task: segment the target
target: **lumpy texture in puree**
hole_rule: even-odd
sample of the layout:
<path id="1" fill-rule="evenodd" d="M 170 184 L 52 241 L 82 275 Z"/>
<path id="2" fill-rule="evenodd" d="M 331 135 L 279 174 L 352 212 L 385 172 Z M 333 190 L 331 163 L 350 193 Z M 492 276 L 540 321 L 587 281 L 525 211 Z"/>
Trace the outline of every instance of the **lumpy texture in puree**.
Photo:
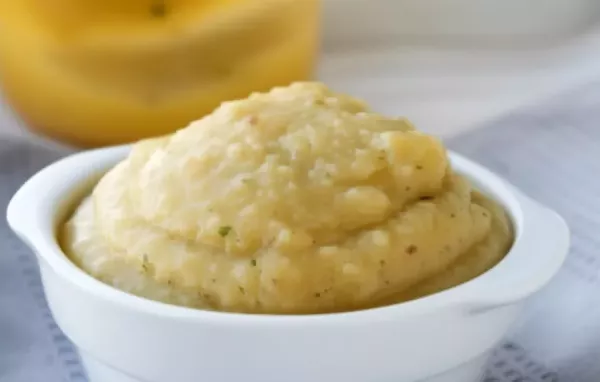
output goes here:
<path id="1" fill-rule="evenodd" d="M 414 298 L 442 290 L 477 276 L 497 263 L 507 251 L 511 241 L 511 227 L 503 211 L 497 204 L 473 190 L 468 180 L 453 172 L 441 141 L 415 130 L 407 120 L 385 117 L 372 112 L 359 100 L 332 92 L 319 83 L 300 83 L 224 104 L 212 114 L 167 137 L 137 142 L 129 156 L 107 173 L 69 219 L 62 232 L 62 245 L 69 257 L 85 271 L 104 282 L 131 293 L 164 302 L 200 308 L 236 312 L 292 314 L 343 311 Z"/>

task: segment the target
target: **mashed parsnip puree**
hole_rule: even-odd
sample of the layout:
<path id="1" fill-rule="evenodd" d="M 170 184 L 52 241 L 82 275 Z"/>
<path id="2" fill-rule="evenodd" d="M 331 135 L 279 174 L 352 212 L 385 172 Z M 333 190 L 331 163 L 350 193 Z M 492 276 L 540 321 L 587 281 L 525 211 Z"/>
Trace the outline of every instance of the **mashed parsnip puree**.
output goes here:
<path id="1" fill-rule="evenodd" d="M 473 278 L 493 266 L 506 254 L 512 239 L 510 224 L 501 207 L 475 191 L 467 180 L 452 171 L 445 149 L 439 140 L 415 130 L 406 119 L 385 117 L 370 111 L 360 100 L 332 92 L 318 83 L 298 83 L 239 101 L 227 102 L 210 115 L 169 136 L 138 142 L 129 156 L 105 175 L 64 226 L 61 239 L 64 250 L 77 265 L 96 278 L 121 290 L 159 301 L 204 309 L 236 312 L 290 314 L 352 310 L 414 298 L 447 288 Z"/>

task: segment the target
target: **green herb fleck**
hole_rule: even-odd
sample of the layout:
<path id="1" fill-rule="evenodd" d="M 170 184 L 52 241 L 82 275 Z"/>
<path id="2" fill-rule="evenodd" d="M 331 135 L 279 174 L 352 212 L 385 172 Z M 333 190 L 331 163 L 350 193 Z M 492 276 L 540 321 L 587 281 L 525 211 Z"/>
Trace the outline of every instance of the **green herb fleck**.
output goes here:
<path id="1" fill-rule="evenodd" d="M 218 232 L 221 237 L 225 237 L 231 232 L 232 228 L 231 226 L 221 226 L 218 231 Z"/>
<path id="2" fill-rule="evenodd" d="M 321 294 L 319 293 L 315 293 L 315 297 L 318 298 L 320 298 Z"/>
<path id="3" fill-rule="evenodd" d="M 143 254 L 142 261 L 142 268 L 144 272 L 148 272 L 149 268 L 149 262 L 147 254 Z"/>
<path id="4" fill-rule="evenodd" d="M 245 294 L 245 289 L 241 286 L 239 286 L 239 289 L 242 294 Z"/>
<path id="5" fill-rule="evenodd" d="M 418 170 L 422 170 L 423 168 L 423 166 L 421 165 L 417 165 L 416 168 Z"/>
<path id="6" fill-rule="evenodd" d="M 250 263 L 252 264 L 250 265 L 254 267 L 258 264 L 257 263 L 256 259 L 252 259 Z"/>
<path id="7" fill-rule="evenodd" d="M 405 250 L 407 254 L 411 255 L 417 252 L 418 248 L 417 246 L 413 245 L 409 245 Z"/>

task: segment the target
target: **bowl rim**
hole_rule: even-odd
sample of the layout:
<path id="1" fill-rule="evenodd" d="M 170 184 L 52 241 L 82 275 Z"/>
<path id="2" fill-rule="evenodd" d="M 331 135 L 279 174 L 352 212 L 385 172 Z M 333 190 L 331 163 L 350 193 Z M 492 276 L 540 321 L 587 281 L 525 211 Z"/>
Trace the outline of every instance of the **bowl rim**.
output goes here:
<path id="1" fill-rule="evenodd" d="M 68 211 L 88 193 L 101 176 L 129 153 L 132 145 L 122 145 L 86 151 L 70 155 L 44 168 L 28 180 L 11 199 L 7 211 L 7 220 L 12 230 L 36 253 L 38 260 L 48 266 L 71 286 L 81 289 L 92 296 L 133 311 L 171 319 L 209 321 L 215 323 L 264 325 L 329 324 L 334 325 L 394 319 L 444 309 L 455 308 L 476 312 L 518 302 L 539 290 L 555 275 L 565 259 L 569 245 L 569 233 L 567 225 L 560 216 L 530 199 L 504 180 L 482 166 L 452 151 L 448 153 L 453 168 L 473 181 L 476 187 L 496 200 L 503 206 L 511 218 L 515 235 L 512 247 L 501 261 L 485 273 L 457 286 L 413 300 L 395 304 L 354 311 L 316 314 L 290 315 L 238 313 L 202 310 L 159 302 L 127 293 L 93 278 L 70 261 L 61 249 L 56 236 L 56 225 L 63 223 Z M 531 254 L 546 251 L 545 255 Z"/>

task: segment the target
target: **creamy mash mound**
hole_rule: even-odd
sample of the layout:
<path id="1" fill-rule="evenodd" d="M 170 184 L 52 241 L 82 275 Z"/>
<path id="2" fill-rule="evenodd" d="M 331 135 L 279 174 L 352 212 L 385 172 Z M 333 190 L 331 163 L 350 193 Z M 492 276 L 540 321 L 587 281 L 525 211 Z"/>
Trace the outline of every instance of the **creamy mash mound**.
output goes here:
<path id="1" fill-rule="evenodd" d="M 169 136 L 137 142 L 129 156 L 107 173 L 72 215 L 62 230 L 61 239 L 65 252 L 80 267 L 99 280 L 136 295 L 173 304 L 224 311 L 285 314 L 342 311 L 409 299 L 442 290 L 477 276 L 497 263 L 506 253 L 512 240 L 510 226 L 503 210 L 492 201 L 473 190 L 468 180 L 453 172 L 441 141 L 415 130 L 406 119 L 385 117 L 370 111 L 361 101 L 335 93 L 318 83 L 299 83 L 237 101 L 227 102 L 210 115 Z"/>

